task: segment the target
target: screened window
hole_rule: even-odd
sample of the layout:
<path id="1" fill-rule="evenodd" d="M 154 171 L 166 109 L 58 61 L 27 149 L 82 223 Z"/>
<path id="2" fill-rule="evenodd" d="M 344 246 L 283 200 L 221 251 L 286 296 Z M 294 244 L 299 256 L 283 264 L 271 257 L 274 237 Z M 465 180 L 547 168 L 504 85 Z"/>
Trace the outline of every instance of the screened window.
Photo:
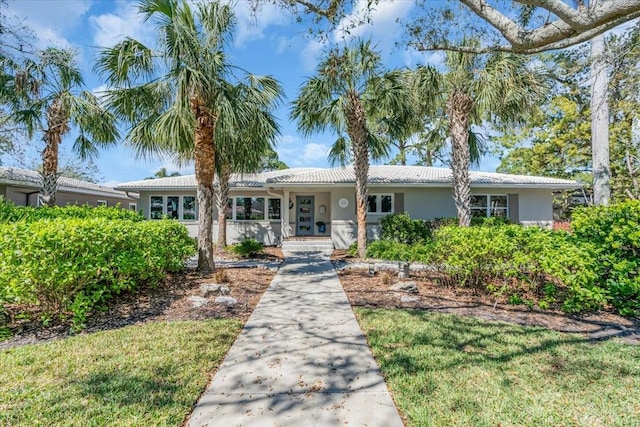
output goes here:
<path id="1" fill-rule="evenodd" d="M 195 196 L 184 196 L 182 205 L 183 207 L 183 220 L 196 220 L 196 200 Z"/>
<path id="2" fill-rule="evenodd" d="M 226 218 L 230 220 L 245 221 L 253 221 L 276 220 L 281 219 L 281 199 L 258 197 L 235 197 L 228 199 L 227 205 Z"/>
<path id="3" fill-rule="evenodd" d="M 163 215 L 163 196 L 150 196 L 150 219 L 161 219 Z"/>
<path id="4" fill-rule="evenodd" d="M 367 203 L 367 212 L 374 214 L 380 214 L 393 213 L 393 194 L 372 194 L 368 196 Z"/>
<path id="5" fill-rule="evenodd" d="M 265 207 L 264 198 L 260 197 L 236 197 L 235 218 L 237 220 L 264 220 L 265 216 Z"/>
<path id="6" fill-rule="evenodd" d="M 508 199 L 506 195 L 471 195 L 471 214 L 475 217 L 508 217 Z"/>
<path id="7" fill-rule="evenodd" d="M 178 211 L 179 203 L 179 197 L 177 196 L 170 196 L 166 197 L 166 214 L 169 218 L 174 219 L 178 219 L 179 217 L 179 209 Z"/>
<path id="8" fill-rule="evenodd" d="M 268 199 L 268 218 L 271 220 L 279 220 L 281 217 L 281 199 Z"/>
<path id="9" fill-rule="evenodd" d="M 151 196 L 150 198 L 149 219 L 160 219 L 166 216 L 167 218 L 190 221 L 197 219 L 197 205 L 195 196 Z M 134 204 L 130 204 L 129 207 L 134 210 L 138 207 Z"/>

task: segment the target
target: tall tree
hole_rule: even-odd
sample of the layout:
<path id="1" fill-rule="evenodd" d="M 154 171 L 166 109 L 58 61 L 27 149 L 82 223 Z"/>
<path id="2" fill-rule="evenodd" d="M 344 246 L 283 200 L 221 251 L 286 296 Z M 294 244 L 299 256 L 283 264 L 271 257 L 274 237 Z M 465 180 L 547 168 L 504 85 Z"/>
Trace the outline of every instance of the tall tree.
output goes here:
<path id="1" fill-rule="evenodd" d="M 78 134 L 73 146 L 73 151 L 83 159 L 89 159 L 98 154 L 99 149 L 115 144 L 118 135 L 114 116 L 103 108 L 97 97 L 89 91 L 83 90 L 84 82 L 80 69 L 75 59 L 76 55 L 75 51 L 53 48 L 48 48 L 38 53 L 35 59 L 26 58 L 19 63 L 13 63 L 13 74 L 9 83 L 14 94 L 9 105 L 9 110 L 15 122 L 24 126 L 29 137 L 41 132 L 45 147 L 42 153 L 42 179 L 41 200 L 43 204 L 50 206 L 54 205 L 57 190 L 59 153 L 59 147 L 64 137 L 73 128 L 77 128 Z"/>
<path id="2" fill-rule="evenodd" d="M 408 26 L 411 36 L 420 48 L 429 50 L 454 49 L 476 53 L 485 53 L 499 51 L 528 54 L 560 49 L 583 43 L 598 35 L 640 16 L 640 0 L 610 0 L 590 1 L 586 8 L 582 8 L 573 0 L 519 0 L 508 2 L 501 0 L 450 0 L 446 2 L 433 2 L 426 0 L 417 0 L 418 10 L 411 14 L 411 21 Z M 308 15 L 315 17 L 313 26 L 324 20 L 332 27 L 344 24 L 343 18 L 352 13 L 360 2 L 353 0 L 268 0 L 278 2 L 300 17 Z M 464 24 L 486 33 L 486 25 L 494 30 L 489 43 L 476 46 L 466 46 L 451 42 L 460 38 L 454 36 L 460 29 L 460 13 L 471 12 L 474 19 L 468 19 Z M 370 22 L 368 13 L 384 0 L 369 0 L 364 16 L 350 20 L 353 26 Z M 257 7 L 265 0 L 252 0 Z M 482 25 L 476 25 L 479 17 Z"/>
<path id="3" fill-rule="evenodd" d="M 366 258 L 367 232 L 366 227 L 368 188 L 367 183 L 370 158 L 379 159 L 389 156 L 389 139 L 377 132 L 372 131 L 375 121 L 379 120 L 391 111 L 399 111 L 408 107 L 408 93 L 403 80 L 403 72 L 397 71 L 384 71 L 380 55 L 371 48 L 370 42 L 358 41 L 349 46 L 329 51 L 318 65 L 315 76 L 308 79 L 302 87 L 297 98 L 293 103 L 291 117 L 297 121 L 299 130 L 306 135 L 319 131 L 333 130 L 339 137 L 331 149 L 330 156 L 333 161 L 344 164 L 350 159 L 353 164 L 356 186 L 357 236 L 358 253 L 361 258 Z"/>
<path id="4" fill-rule="evenodd" d="M 473 124 L 482 124 L 484 120 L 500 121 L 508 123 L 519 123 L 526 120 L 529 114 L 544 97 L 547 89 L 545 72 L 533 66 L 522 56 L 504 53 L 494 53 L 487 58 L 471 53 L 450 50 L 445 57 L 446 73 L 442 74 L 433 67 L 423 67 L 420 72 L 428 83 L 422 87 L 430 91 L 437 90 L 437 97 L 427 92 L 424 96 L 442 102 L 442 109 L 446 115 L 448 132 L 451 139 L 451 164 L 453 183 L 453 194 L 460 226 L 470 226 L 471 211 L 469 170 L 471 159 L 469 136 Z M 478 46 L 478 40 L 470 40 L 467 44 L 471 46 Z"/>
<path id="5" fill-rule="evenodd" d="M 261 81 L 255 80 L 249 80 L 245 83 L 236 86 L 236 101 L 243 104 L 247 112 L 248 124 L 238 129 L 226 129 L 218 126 L 216 138 L 219 142 L 218 147 L 218 156 L 216 164 L 216 175 L 218 179 L 218 191 L 216 195 L 216 201 L 218 213 L 218 247 L 225 247 L 227 243 L 227 206 L 229 194 L 230 180 L 232 173 L 253 173 L 262 170 L 264 157 L 273 151 L 275 139 L 279 133 L 279 127 L 272 112 L 281 98 L 282 91 L 279 84 L 274 80 L 261 79 Z"/>
<path id="6" fill-rule="evenodd" d="M 234 84 L 237 69 L 229 63 L 225 51 L 231 40 L 235 19 L 230 5 L 215 1 L 195 4 L 182 0 L 142 0 L 138 8 L 147 21 L 152 21 L 159 35 L 157 50 L 153 50 L 139 41 L 128 38 L 114 47 L 101 52 L 96 68 L 109 84 L 107 95 L 108 103 L 119 119 L 131 124 L 126 141 L 142 155 L 155 155 L 159 153 L 177 154 L 182 158 L 191 154 L 194 160 L 199 211 L 198 226 L 198 269 L 204 273 L 215 269 L 213 253 L 213 219 L 215 166 L 217 146 L 216 131 L 219 125 L 226 130 L 248 126 L 248 117 L 242 103 L 236 103 Z M 271 79 L 251 75 L 247 77 L 258 81 Z"/>
<path id="7" fill-rule="evenodd" d="M 593 201 L 596 206 L 608 205 L 611 195 L 610 179 L 611 175 L 610 166 L 608 86 L 609 81 L 605 53 L 605 46 L 604 35 L 600 34 L 591 40 L 591 131 L 593 174 Z"/>
<path id="8" fill-rule="evenodd" d="M 589 79 L 590 51 L 586 45 L 575 49 L 553 54 L 547 59 L 557 81 L 550 101 L 542 105 L 542 114 L 535 116 L 522 128 L 514 129 L 498 139 L 504 150 L 498 171 L 513 173 L 547 175 L 580 180 L 590 189 L 590 184 L 593 180 L 593 170 L 590 121 L 591 109 L 591 99 L 587 83 Z M 608 100 L 610 122 L 608 128 L 610 133 L 611 175 L 611 199 L 618 201 L 623 199 L 640 197 L 638 160 L 640 156 L 640 137 L 636 131 L 640 117 L 640 71 L 637 66 L 640 56 L 640 28 L 636 28 L 628 34 L 608 37 L 605 58 L 611 73 L 610 95 Z"/>

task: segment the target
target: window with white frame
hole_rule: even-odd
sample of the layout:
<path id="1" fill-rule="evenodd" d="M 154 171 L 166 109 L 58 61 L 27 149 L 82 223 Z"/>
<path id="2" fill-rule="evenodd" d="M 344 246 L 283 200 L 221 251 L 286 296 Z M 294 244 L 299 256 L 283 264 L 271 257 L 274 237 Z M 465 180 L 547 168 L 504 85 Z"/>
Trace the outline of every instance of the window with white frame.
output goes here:
<path id="1" fill-rule="evenodd" d="M 376 214 L 388 214 L 393 213 L 393 194 L 369 194 L 367 201 L 367 213 Z"/>
<path id="2" fill-rule="evenodd" d="M 508 217 L 508 199 L 507 195 L 471 195 L 471 213 L 473 217 Z"/>
<path id="3" fill-rule="evenodd" d="M 135 203 L 129 203 L 129 210 L 136 211 L 137 211 L 137 204 Z"/>
<path id="4" fill-rule="evenodd" d="M 228 199 L 226 213 L 226 218 L 230 220 L 239 221 L 263 221 L 267 220 L 272 221 L 281 219 L 281 200 L 277 198 L 251 197 L 234 197 Z"/>
<path id="5" fill-rule="evenodd" d="M 96 206 L 100 206 L 107 207 L 108 203 L 107 204 L 107 200 L 97 200 L 96 205 Z"/>
<path id="6" fill-rule="evenodd" d="M 172 219 L 187 221 L 197 220 L 197 208 L 195 196 L 150 196 L 149 213 L 149 219 L 161 219 L 165 216 Z M 137 206 L 134 204 L 130 204 L 129 207 L 135 210 Z"/>

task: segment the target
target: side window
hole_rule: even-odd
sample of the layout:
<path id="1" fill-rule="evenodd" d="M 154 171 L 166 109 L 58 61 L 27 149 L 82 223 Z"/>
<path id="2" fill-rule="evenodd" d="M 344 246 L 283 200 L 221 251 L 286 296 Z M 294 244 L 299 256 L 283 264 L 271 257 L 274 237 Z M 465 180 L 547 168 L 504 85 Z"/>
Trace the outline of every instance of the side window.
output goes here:
<path id="1" fill-rule="evenodd" d="M 150 199 L 150 216 L 149 214 L 150 219 L 161 219 L 163 214 L 163 196 L 151 196 Z"/>
<path id="2" fill-rule="evenodd" d="M 197 220 L 196 204 L 196 200 L 195 196 L 183 196 L 183 220 Z"/>

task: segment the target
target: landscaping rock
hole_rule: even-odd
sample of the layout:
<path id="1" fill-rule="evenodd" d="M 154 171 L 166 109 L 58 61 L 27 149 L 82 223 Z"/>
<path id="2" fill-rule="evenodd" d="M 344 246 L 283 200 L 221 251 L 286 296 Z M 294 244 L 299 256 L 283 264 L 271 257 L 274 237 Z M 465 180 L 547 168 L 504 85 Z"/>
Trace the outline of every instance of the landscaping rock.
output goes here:
<path id="1" fill-rule="evenodd" d="M 401 302 L 404 303 L 415 302 L 419 300 L 419 297 L 406 295 L 402 295 L 400 299 Z"/>
<path id="2" fill-rule="evenodd" d="M 416 282 L 412 281 L 409 281 L 405 282 L 399 282 L 393 285 L 390 289 L 394 291 L 398 291 L 410 293 L 418 293 Z"/>
<path id="3" fill-rule="evenodd" d="M 215 299 L 215 303 L 228 306 L 232 306 L 236 304 L 237 304 L 237 300 L 234 298 L 226 296 L 220 296 Z"/>
<path id="4" fill-rule="evenodd" d="M 208 299 L 198 296 L 189 296 L 187 299 L 191 302 L 194 308 L 199 308 L 204 306 L 208 303 Z"/>
<path id="5" fill-rule="evenodd" d="M 214 296 L 228 295 L 230 293 L 230 289 L 227 286 L 219 284 L 212 283 L 208 284 L 201 284 L 200 289 L 205 299 Z"/>

